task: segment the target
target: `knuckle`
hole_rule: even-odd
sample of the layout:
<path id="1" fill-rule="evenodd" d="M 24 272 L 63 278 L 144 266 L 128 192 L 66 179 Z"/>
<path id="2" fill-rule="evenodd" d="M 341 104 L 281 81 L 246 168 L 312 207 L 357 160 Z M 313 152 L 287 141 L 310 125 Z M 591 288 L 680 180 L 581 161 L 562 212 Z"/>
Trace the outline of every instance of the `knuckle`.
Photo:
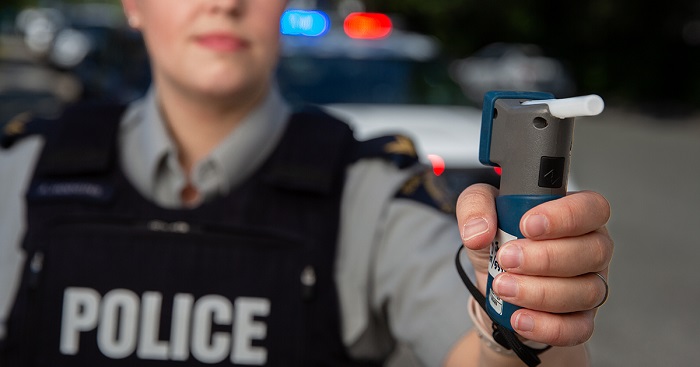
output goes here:
<path id="1" fill-rule="evenodd" d="M 585 196 L 582 196 L 582 199 L 585 199 L 584 203 L 586 212 L 596 213 L 601 225 L 603 225 L 608 222 L 611 216 L 611 205 L 609 201 L 601 194 L 593 191 L 584 191 Z"/>
<path id="2" fill-rule="evenodd" d="M 596 271 L 600 271 L 608 267 L 610 261 L 612 257 L 613 247 L 612 242 L 608 236 L 599 232 L 596 232 L 593 237 L 594 238 L 593 261 Z"/>
<path id="3" fill-rule="evenodd" d="M 556 253 L 556 249 L 545 244 L 526 242 L 520 247 L 523 251 L 523 265 L 520 267 L 525 271 L 535 275 L 546 275 L 550 273 L 556 262 L 559 258 Z"/>
<path id="4" fill-rule="evenodd" d="M 551 272 L 553 268 L 555 263 L 560 257 L 558 256 L 556 248 L 553 246 L 546 246 L 540 258 L 540 263 L 541 269 L 539 270 L 545 274 Z"/>
<path id="5" fill-rule="evenodd" d="M 585 191 L 573 195 L 562 201 L 561 205 L 558 210 L 560 224 L 564 230 L 570 230 L 579 231 L 590 227 L 587 226 L 604 226 L 610 218 L 611 213 L 609 201 L 601 194 L 591 191 Z"/>
<path id="6" fill-rule="evenodd" d="M 544 286 L 538 286 L 534 292 L 533 291 L 532 300 L 534 308 L 541 310 L 546 309 L 547 302 L 550 298 L 548 292 L 549 287 Z"/>
<path id="7" fill-rule="evenodd" d="M 550 340 L 549 344 L 557 346 L 564 346 L 570 344 L 567 340 L 565 329 L 562 323 L 556 323 L 550 327 L 547 334 L 547 339 Z"/>
<path id="8" fill-rule="evenodd" d="M 607 223 L 607 222 L 610 218 L 611 214 L 611 205 L 609 201 L 602 195 L 598 193 L 594 192 L 591 192 L 596 201 L 599 208 L 599 213 L 605 214 L 604 215 L 604 222 Z"/>
<path id="9" fill-rule="evenodd" d="M 557 296 L 549 292 L 550 288 L 546 282 L 541 280 L 537 277 L 525 276 L 517 276 L 519 279 L 520 288 L 522 291 L 518 296 L 518 301 L 520 301 L 530 309 L 544 311 L 549 309 L 548 305 L 551 300 L 550 296 Z"/>
<path id="10" fill-rule="evenodd" d="M 592 336 L 594 331 L 593 321 L 591 320 L 584 319 L 576 329 L 578 332 L 576 336 L 572 339 L 571 346 L 576 345 L 582 344 L 589 340 Z"/>
<path id="11" fill-rule="evenodd" d="M 587 284 L 589 284 L 588 288 L 585 293 L 588 297 L 585 297 L 585 305 L 582 307 L 585 309 L 590 309 L 594 307 L 600 303 L 604 297 L 605 291 L 604 289 L 601 289 L 601 281 L 597 275 L 592 275 L 591 278 L 595 278 Z"/>
<path id="12" fill-rule="evenodd" d="M 608 267 L 613 257 L 615 245 L 613 239 L 608 235 L 607 231 L 597 231 L 599 251 L 599 263 L 600 271 Z"/>
<path id="13" fill-rule="evenodd" d="M 474 196 L 480 196 L 485 198 L 491 195 L 494 188 L 490 185 L 481 183 L 477 183 L 470 186 L 463 190 L 460 194 L 459 199 L 467 199 Z"/>
<path id="14" fill-rule="evenodd" d="M 551 221 L 551 227 L 552 231 L 551 235 L 555 236 L 576 231 L 580 224 L 581 218 L 579 218 L 581 211 L 581 206 L 582 202 L 574 197 L 574 198 L 567 197 L 562 200 L 557 201 L 556 206 L 551 209 L 547 214 L 547 218 Z"/>
<path id="15" fill-rule="evenodd" d="M 461 192 L 457 200 L 457 204 L 458 212 L 466 212 L 482 206 L 486 203 L 492 203 L 496 194 L 494 192 L 495 188 L 485 184 L 475 184 Z"/>
<path id="16" fill-rule="evenodd" d="M 560 222 L 560 225 L 563 230 L 569 230 L 574 229 L 579 227 L 578 213 L 580 212 L 579 207 L 574 201 L 569 201 L 562 205 L 559 218 Z"/>
<path id="17" fill-rule="evenodd" d="M 602 237 L 605 249 L 607 250 L 607 259 L 611 259 L 614 251 L 615 245 L 614 241 L 605 227 L 603 227 L 597 231 Z"/>
<path id="18" fill-rule="evenodd" d="M 548 340 L 548 343 L 555 346 L 568 347 L 582 344 L 589 340 L 593 334 L 593 323 L 580 314 L 575 314 L 562 317 L 558 320 L 559 322 L 552 323 L 546 332 L 544 338 Z"/>

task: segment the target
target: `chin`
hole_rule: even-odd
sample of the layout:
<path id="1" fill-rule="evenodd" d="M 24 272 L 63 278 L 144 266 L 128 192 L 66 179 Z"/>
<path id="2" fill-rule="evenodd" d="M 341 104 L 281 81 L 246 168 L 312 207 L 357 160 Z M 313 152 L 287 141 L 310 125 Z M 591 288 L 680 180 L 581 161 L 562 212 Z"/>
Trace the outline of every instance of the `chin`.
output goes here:
<path id="1" fill-rule="evenodd" d="M 228 99 L 250 98 L 252 96 L 256 95 L 257 86 L 259 83 L 246 82 L 238 80 L 235 81 L 221 79 L 199 86 L 197 89 L 201 95 L 207 98 L 219 100 Z"/>

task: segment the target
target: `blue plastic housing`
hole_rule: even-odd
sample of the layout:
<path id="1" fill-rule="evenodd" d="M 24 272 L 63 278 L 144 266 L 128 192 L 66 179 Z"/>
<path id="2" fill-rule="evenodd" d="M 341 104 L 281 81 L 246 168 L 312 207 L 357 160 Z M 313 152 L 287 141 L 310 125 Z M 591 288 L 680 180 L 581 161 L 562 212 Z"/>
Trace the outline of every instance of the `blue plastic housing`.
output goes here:
<path id="1" fill-rule="evenodd" d="M 562 196 L 554 195 L 505 195 L 496 198 L 496 202 L 498 225 L 500 229 L 509 234 L 518 238 L 525 238 L 520 230 L 519 225 L 522 216 L 530 209 L 538 205 L 548 201 L 560 198 Z M 513 331 L 510 319 L 513 313 L 521 307 L 511 304 L 507 302 L 503 302 L 503 307 L 502 314 L 497 313 L 490 305 L 488 299 L 489 291 L 492 287 L 493 277 L 489 274 L 487 281 L 486 308 L 487 312 L 494 321 Z"/>
<path id="2" fill-rule="evenodd" d="M 483 102 L 482 118 L 479 153 L 479 160 L 482 164 L 490 166 L 499 166 L 490 160 L 492 133 L 492 129 L 495 103 L 497 99 L 512 99 L 533 100 L 554 99 L 555 95 L 545 92 L 511 91 L 490 91 L 485 94 Z"/>

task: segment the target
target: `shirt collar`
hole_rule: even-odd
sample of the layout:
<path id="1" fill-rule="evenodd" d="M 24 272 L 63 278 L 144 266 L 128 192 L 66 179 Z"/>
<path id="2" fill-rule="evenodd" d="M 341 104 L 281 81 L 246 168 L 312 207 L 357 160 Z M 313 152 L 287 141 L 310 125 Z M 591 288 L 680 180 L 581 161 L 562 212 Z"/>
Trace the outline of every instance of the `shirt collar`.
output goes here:
<path id="1" fill-rule="evenodd" d="M 177 161 L 177 147 L 171 138 L 157 102 L 157 90 L 152 86 L 142 100 L 132 103 L 124 116 L 120 133 L 120 148 L 124 171 L 134 185 L 144 196 L 166 207 L 181 207 L 180 193 L 187 181 Z M 285 129 L 291 110 L 279 93 L 278 88 L 274 84 L 264 101 L 255 109 L 214 149 L 210 155 L 194 165 L 191 181 L 205 200 L 227 193 L 232 187 L 238 184 L 259 168 L 275 148 Z"/>
<path id="2" fill-rule="evenodd" d="M 157 185 L 162 175 L 160 167 L 167 161 L 168 155 L 177 162 L 177 149 L 167 131 L 158 106 L 155 87 L 151 87 L 143 98 L 130 104 L 122 120 L 122 125 L 120 131 L 120 154 L 123 170 L 134 186 L 146 197 L 157 200 L 156 195 L 158 194 Z M 167 206 L 173 206 L 176 204 L 169 202 Z"/>

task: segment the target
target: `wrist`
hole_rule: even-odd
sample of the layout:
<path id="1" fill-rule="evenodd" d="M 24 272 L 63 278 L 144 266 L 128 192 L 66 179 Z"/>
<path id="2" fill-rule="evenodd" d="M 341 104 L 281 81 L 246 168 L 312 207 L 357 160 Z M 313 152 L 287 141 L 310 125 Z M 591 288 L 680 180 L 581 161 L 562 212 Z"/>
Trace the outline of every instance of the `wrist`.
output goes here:
<path id="1" fill-rule="evenodd" d="M 468 303 L 468 313 L 475 326 L 475 330 L 478 336 L 482 346 L 484 346 L 489 350 L 503 356 L 508 356 L 517 357 L 515 353 L 511 350 L 507 349 L 499 344 L 494 340 L 490 331 L 492 326 L 486 324 L 485 320 L 490 320 L 483 309 L 479 306 L 474 298 L 470 296 Z"/>
<path id="2" fill-rule="evenodd" d="M 508 349 L 497 342 L 493 337 L 492 321 L 480 305 L 476 301 L 473 297 L 469 297 L 468 306 L 468 313 L 474 324 L 476 332 L 482 344 L 492 351 L 500 355 L 517 357 L 514 351 Z M 549 345 L 525 339 L 518 335 L 518 338 L 527 346 L 536 350 L 546 349 Z"/>

